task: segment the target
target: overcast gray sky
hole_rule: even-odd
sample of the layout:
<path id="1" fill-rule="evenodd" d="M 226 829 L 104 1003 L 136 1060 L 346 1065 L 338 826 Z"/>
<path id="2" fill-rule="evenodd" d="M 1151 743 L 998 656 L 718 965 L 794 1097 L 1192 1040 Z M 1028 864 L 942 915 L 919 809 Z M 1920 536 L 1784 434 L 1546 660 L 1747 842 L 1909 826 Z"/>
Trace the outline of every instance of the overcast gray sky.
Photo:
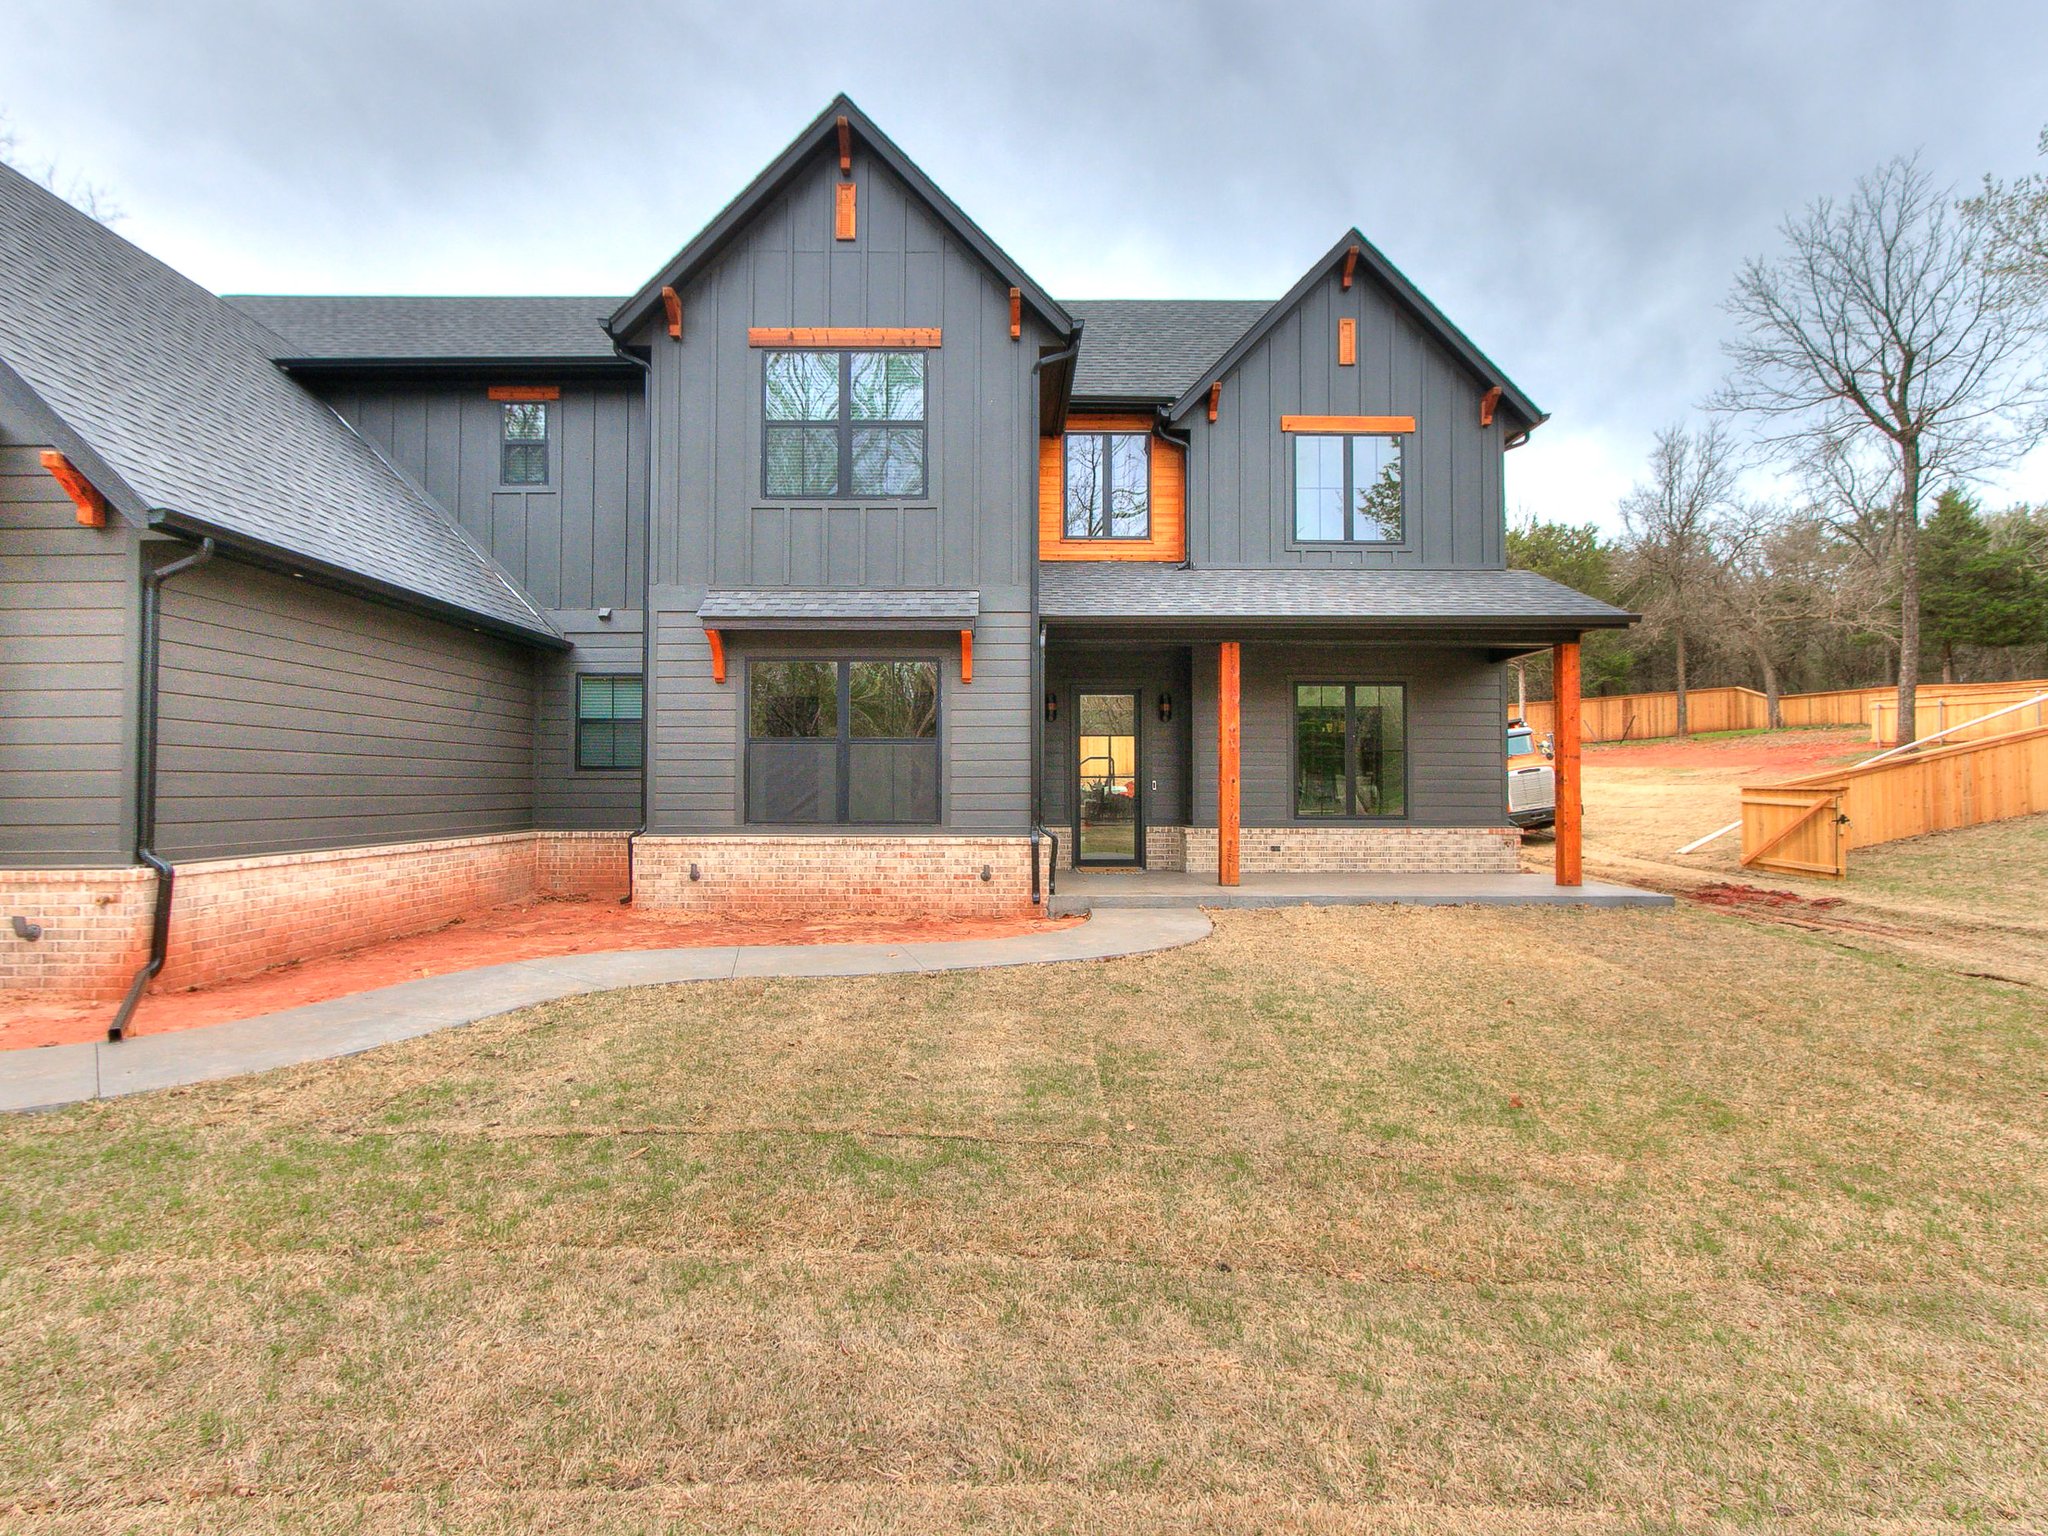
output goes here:
<path id="1" fill-rule="evenodd" d="M 1509 460 L 1509 508 L 1607 522 L 1660 424 L 1682 418 L 1719 378 L 1723 296 L 1739 259 L 1775 249 L 1780 217 L 1897 153 L 1919 151 L 1935 174 L 1963 185 L 2029 171 L 2048 106 L 2048 5 L 1875 0 L 1721 4 L 1100 4 L 1077 5 L 674 3 L 184 0 L 174 5 L 0 0 L 0 104 L 24 155 L 94 179 L 125 209 L 122 233 L 219 291 L 625 293 L 640 284 L 842 87 L 1050 291 L 1063 296 L 1274 297 L 1354 221 L 1555 418 Z M 2039 454 L 1990 497 L 2048 500 L 2048 454 Z"/>

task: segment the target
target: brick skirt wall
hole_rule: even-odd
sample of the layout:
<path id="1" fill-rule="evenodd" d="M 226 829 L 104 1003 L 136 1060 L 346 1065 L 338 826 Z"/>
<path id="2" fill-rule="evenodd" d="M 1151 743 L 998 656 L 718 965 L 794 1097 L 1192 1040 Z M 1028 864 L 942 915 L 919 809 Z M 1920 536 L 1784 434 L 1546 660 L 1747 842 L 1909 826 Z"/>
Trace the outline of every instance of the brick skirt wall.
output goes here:
<path id="1" fill-rule="evenodd" d="M 484 908 L 538 896 L 621 897 L 629 893 L 627 832 L 529 831 L 476 837 L 188 863 L 177 867 L 168 955 L 156 987 L 183 988 L 216 984 L 274 967 L 427 931 Z M 156 881 L 147 869 L 0 871 L 0 923 L 17 912 L 46 930 L 33 943 L 0 928 L 0 990 L 89 998 L 118 996 L 147 957 Z"/>
<path id="2" fill-rule="evenodd" d="M 634 844 L 634 904 L 650 908 L 762 917 L 895 916 L 944 918 L 1024 916 L 1030 914 L 1031 845 L 1026 837 L 950 837 L 927 835 L 799 835 L 700 834 L 641 836 Z"/>
<path id="3" fill-rule="evenodd" d="M 119 997 L 148 956 L 157 881 L 151 871 L 136 867 L 106 869 L 0 870 L 0 992 L 32 992 L 85 998 Z M 37 939 L 27 939 L 14 933 L 11 920 L 15 915 L 42 929 Z"/>
<path id="4" fill-rule="evenodd" d="M 1513 873 L 1519 868 L 1520 833 L 1512 828 L 1333 827 L 1242 828 L 1240 838 L 1240 866 L 1242 873 Z M 1190 827 L 1185 831 L 1185 869 L 1192 873 L 1214 873 L 1218 867 L 1217 832 L 1213 827 Z"/>

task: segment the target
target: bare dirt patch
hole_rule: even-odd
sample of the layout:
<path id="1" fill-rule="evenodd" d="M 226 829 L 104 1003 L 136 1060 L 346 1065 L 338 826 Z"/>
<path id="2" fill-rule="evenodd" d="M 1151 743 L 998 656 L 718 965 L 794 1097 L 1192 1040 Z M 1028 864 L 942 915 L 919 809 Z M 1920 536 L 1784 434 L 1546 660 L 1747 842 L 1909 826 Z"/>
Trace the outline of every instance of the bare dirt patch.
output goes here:
<path id="1" fill-rule="evenodd" d="M 501 906 L 459 920 L 436 930 L 270 971 L 243 980 L 202 989 L 153 992 L 138 1006 L 132 1033 L 151 1034 L 228 1022 L 413 980 L 520 960 L 609 951 L 738 945 L 810 945 L 834 943 L 906 943 L 1007 937 L 1068 927 L 1082 919 L 948 920 L 856 918 L 798 921 L 758 921 L 653 913 L 599 900 L 546 900 Z M 101 1040 L 115 1009 L 111 1002 L 55 1003 L 20 994 L 0 994 L 0 1050 Z"/>

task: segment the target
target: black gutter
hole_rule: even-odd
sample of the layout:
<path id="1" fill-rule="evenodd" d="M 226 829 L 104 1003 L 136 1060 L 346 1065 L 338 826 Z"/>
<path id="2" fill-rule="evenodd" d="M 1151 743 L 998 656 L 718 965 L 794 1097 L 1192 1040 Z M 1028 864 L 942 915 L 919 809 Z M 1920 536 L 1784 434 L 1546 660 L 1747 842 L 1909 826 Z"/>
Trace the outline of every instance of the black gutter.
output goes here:
<path id="1" fill-rule="evenodd" d="M 1040 566 L 1038 544 L 1039 458 L 1036 439 L 1043 434 L 1044 421 L 1041 413 L 1040 431 L 1034 434 L 1027 453 L 1027 523 L 1030 608 L 1034 632 L 1029 703 L 1031 800 L 1031 900 L 1034 907 L 1041 905 L 1039 874 L 1039 849 L 1042 838 L 1052 838 L 1052 863 L 1048 866 L 1044 890 L 1046 904 L 1056 892 L 1057 837 L 1044 828 L 1042 819 L 1043 741 L 1043 700 L 1045 677 L 1045 627 L 1039 613 Z M 1083 322 L 1077 321 L 1064 349 L 1039 355 L 1028 375 L 1036 381 L 1048 365 L 1072 361 L 1080 350 Z"/>
<path id="2" fill-rule="evenodd" d="M 146 570 L 142 577 L 141 632 L 141 668 L 134 806 L 137 860 L 151 868 L 157 876 L 150 956 L 134 977 L 107 1033 L 110 1043 L 123 1040 L 145 986 L 162 970 L 167 954 L 175 870 L 155 852 L 157 756 L 161 589 L 168 580 L 210 561 L 215 553 L 215 541 L 209 537 L 191 554 L 163 566 Z"/>

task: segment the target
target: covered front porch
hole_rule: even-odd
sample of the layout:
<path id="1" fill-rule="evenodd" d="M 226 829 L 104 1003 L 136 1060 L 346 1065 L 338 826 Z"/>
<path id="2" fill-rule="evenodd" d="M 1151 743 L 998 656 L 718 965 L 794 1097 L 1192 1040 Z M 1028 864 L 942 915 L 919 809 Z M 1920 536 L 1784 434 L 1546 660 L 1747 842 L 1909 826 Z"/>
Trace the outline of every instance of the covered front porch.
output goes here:
<path id="1" fill-rule="evenodd" d="M 1577 689 L 1579 630 L 1626 617 L 1521 572 L 1089 570 L 1072 566 L 1044 572 L 1044 713 L 1037 821 L 1059 841 L 1069 890 L 1113 895 L 1109 882 L 1142 870 L 1147 892 L 1172 894 L 1192 883 L 1227 891 L 1255 878 L 1272 899 L 1504 899 L 1528 889 L 1506 803 L 1504 661 L 1546 647 L 1556 659 L 1557 885 L 1580 887 Z M 1588 606 L 1587 613 L 1562 612 L 1565 598 Z M 1468 882 L 1455 888 L 1428 884 L 1436 876 Z"/>

